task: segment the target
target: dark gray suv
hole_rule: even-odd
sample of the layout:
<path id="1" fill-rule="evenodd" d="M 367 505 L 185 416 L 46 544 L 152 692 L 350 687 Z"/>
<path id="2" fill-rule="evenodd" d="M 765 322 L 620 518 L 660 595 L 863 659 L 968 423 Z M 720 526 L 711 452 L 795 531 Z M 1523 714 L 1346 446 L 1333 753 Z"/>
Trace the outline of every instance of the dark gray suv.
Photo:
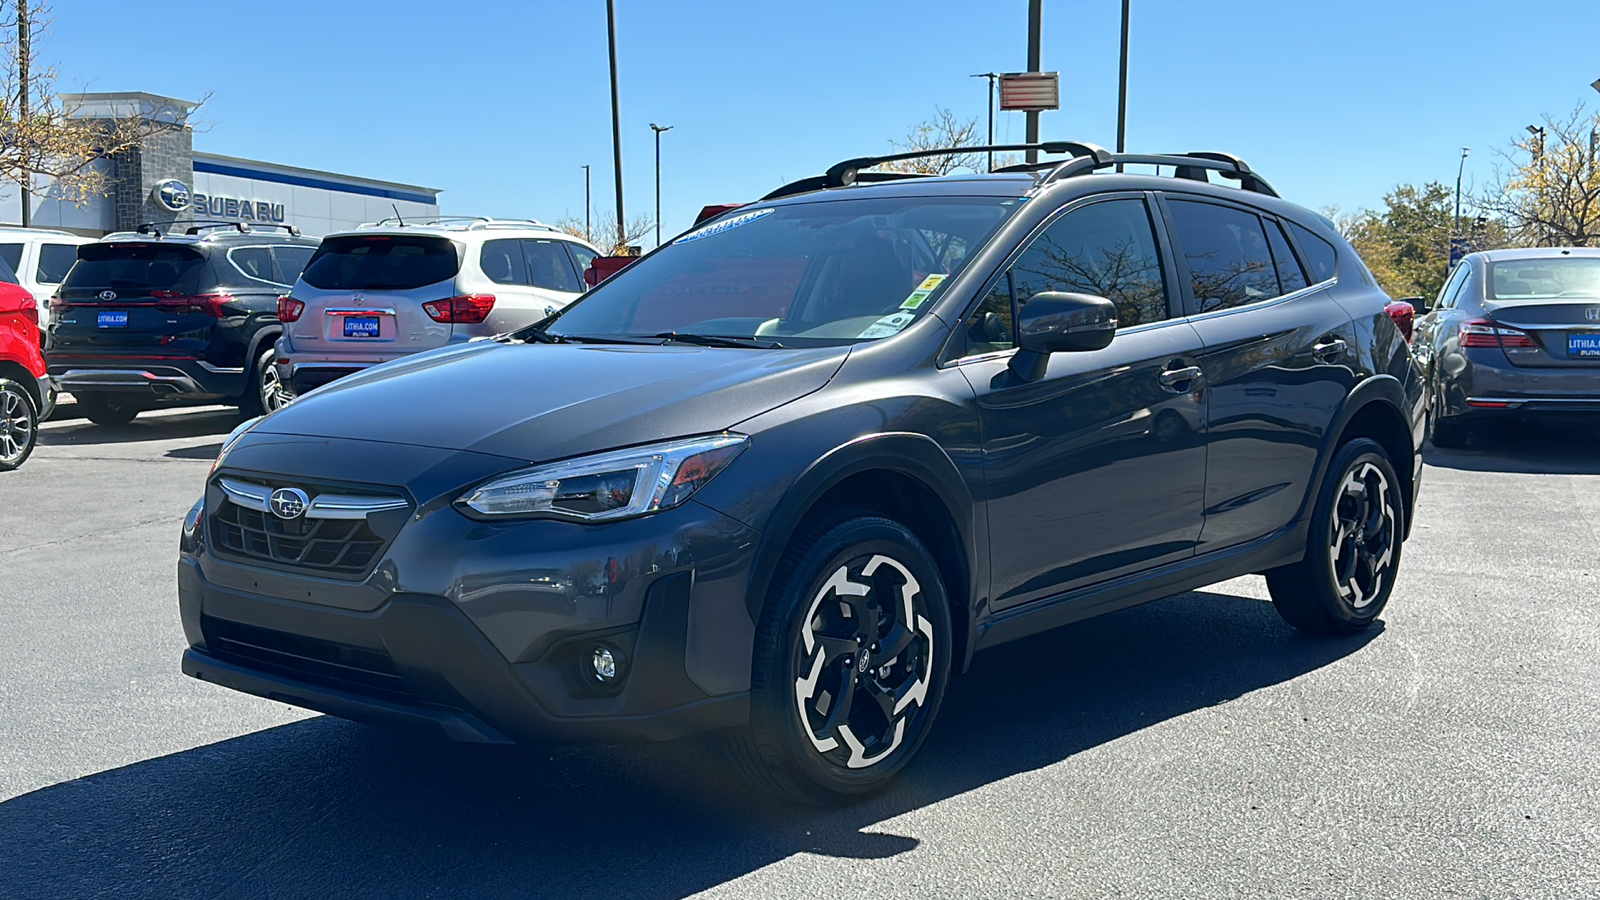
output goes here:
<path id="1" fill-rule="evenodd" d="M 679 236 L 559 313 L 523 331 L 391 362 L 320 389 L 230 435 L 183 532 L 178 576 L 188 675 L 352 719 L 411 724 L 460 740 L 667 738 L 721 730 L 731 766 L 786 796 L 822 801 L 857 797 L 883 786 L 925 740 L 949 679 L 985 647 L 1243 574 L 1266 573 L 1275 604 L 1294 627 L 1332 635 L 1367 628 L 1388 601 L 1421 476 L 1422 385 L 1382 293 L 1347 244 L 1318 216 L 1281 200 L 1242 161 L 1220 154 L 1117 156 L 1087 144 L 1039 145 L 1071 158 L 981 175 L 931 178 L 865 171 L 885 158 L 850 160 Z M 1117 164 L 1159 166 L 1178 177 L 1107 173 Z"/>

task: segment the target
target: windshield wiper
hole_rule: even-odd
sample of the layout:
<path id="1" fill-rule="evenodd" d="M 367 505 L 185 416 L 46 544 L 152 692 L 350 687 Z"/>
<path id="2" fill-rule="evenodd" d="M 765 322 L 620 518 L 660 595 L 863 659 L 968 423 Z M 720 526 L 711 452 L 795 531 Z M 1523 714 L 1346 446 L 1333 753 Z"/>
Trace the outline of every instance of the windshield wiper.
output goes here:
<path id="1" fill-rule="evenodd" d="M 728 336 L 677 332 L 662 332 L 652 336 L 667 342 L 673 342 L 703 346 L 763 349 L 782 349 L 782 344 L 778 342 Z"/>

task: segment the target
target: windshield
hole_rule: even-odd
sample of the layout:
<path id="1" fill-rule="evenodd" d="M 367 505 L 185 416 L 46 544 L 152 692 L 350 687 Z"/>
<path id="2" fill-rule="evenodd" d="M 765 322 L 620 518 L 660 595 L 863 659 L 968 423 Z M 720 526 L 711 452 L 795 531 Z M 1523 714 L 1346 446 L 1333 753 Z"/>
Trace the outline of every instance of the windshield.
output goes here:
<path id="1" fill-rule="evenodd" d="M 1544 299 L 1569 297 L 1600 298 L 1600 258 L 1546 258 L 1497 262 L 1490 265 L 1492 298 L 1501 300 Z"/>
<path id="2" fill-rule="evenodd" d="M 199 275 L 204 263 L 203 255 L 191 247 L 173 244 L 116 242 L 88 244 L 78 248 L 78 263 L 69 271 L 62 289 L 133 291 L 177 290 L 183 293 L 196 293 Z"/>
<path id="3" fill-rule="evenodd" d="M 825 346 L 886 337 L 903 330 L 931 307 L 937 294 L 1021 201 L 1014 198 L 942 198 L 848 200 L 743 209 L 680 237 L 659 252 L 629 267 L 571 306 L 547 330 L 551 335 L 647 337 L 675 333 L 751 339 L 790 346 Z"/>
<path id="4" fill-rule="evenodd" d="M 453 279 L 459 271 L 460 260 L 456 245 L 446 238 L 416 235 L 360 235 L 331 237 L 323 241 L 301 274 L 301 280 L 312 287 L 327 290 L 408 290 Z"/>

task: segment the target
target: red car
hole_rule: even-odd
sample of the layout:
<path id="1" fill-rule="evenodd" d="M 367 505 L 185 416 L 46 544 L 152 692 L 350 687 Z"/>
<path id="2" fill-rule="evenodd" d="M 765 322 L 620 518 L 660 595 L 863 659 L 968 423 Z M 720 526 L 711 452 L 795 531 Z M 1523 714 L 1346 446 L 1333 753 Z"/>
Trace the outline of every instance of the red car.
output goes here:
<path id="1" fill-rule="evenodd" d="M 4 261 L 0 261 L 0 471 L 15 469 L 27 459 L 38 441 L 38 426 L 54 406 L 55 392 L 47 376 L 45 364 L 41 351 L 37 304 L 29 292 L 18 284 L 14 275 Z"/>

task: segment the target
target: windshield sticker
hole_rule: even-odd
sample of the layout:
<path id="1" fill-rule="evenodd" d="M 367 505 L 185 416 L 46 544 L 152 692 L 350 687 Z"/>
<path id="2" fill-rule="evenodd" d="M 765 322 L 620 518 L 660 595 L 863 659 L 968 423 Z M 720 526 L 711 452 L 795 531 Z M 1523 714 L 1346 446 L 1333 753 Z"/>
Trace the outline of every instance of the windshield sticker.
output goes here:
<path id="1" fill-rule="evenodd" d="M 673 244 L 680 244 L 706 237 L 712 236 L 749 223 L 765 216 L 773 212 L 773 208 L 768 208 L 744 213 L 729 218 L 723 219 L 679 237 L 674 240 Z"/>
<path id="2" fill-rule="evenodd" d="M 905 310 L 916 310 L 923 304 L 933 291 L 949 275 L 941 273 L 935 273 L 927 276 L 898 308 Z"/>
<path id="3" fill-rule="evenodd" d="M 880 318 L 870 326 L 859 334 L 858 338 L 878 338 L 892 336 L 902 330 L 915 319 L 915 314 L 911 312 L 897 312 Z"/>

